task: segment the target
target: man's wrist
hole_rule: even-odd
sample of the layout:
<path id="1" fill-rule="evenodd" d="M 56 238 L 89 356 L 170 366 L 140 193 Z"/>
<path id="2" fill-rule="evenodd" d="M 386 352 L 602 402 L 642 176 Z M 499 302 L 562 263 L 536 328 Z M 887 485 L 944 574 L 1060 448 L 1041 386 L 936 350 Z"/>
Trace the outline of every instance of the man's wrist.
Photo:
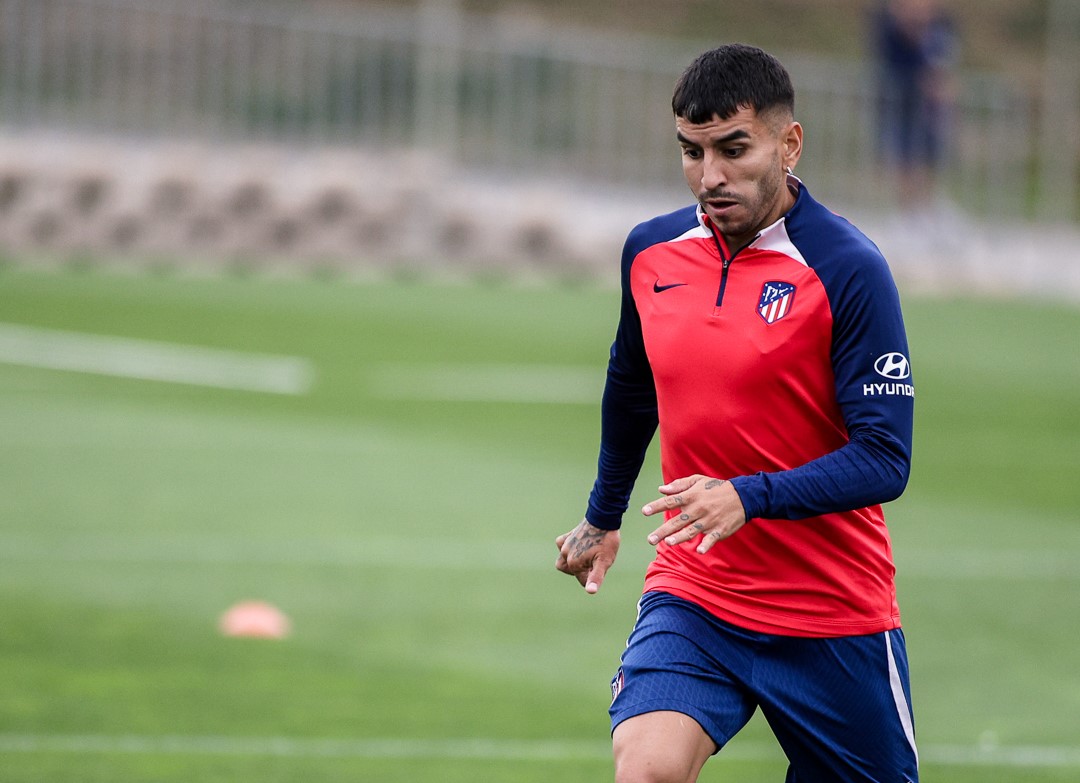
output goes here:
<path id="1" fill-rule="evenodd" d="M 741 504 L 745 521 L 748 522 L 753 518 L 749 512 L 747 506 L 747 502 L 745 493 L 749 493 L 748 479 L 751 477 L 744 476 L 740 476 L 729 481 L 730 484 Z M 743 487 L 740 492 L 740 485 Z"/>
<path id="2" fill-rule="evenodd" d="M 583 522 L 595 528 L 605 531 L 612 531 L 620 529 L 622 520 L 621 517 L 612 519 L 603 515 L 592 515 L 588 513 L 583 518 Z"/>

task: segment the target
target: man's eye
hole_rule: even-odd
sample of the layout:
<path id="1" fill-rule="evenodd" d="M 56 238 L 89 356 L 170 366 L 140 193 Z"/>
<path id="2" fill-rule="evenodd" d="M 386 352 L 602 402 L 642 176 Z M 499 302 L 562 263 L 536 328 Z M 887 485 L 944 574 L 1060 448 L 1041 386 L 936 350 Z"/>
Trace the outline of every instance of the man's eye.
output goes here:
<path id="1" fill-rule="evenodd" d="M 701 151 L 696 149 L 690 148 L 683 148 L 682 152 L 685 157 L 696 160 L 701 157 Z"/>
<path id="2" fill-rule="evenodd" d="M 725 157 L 732 158 L 736 158 L 741 156 L 745 152 L 745 148 L 741 147 L 730 147 L 724 149 L 723 154 Z"/>

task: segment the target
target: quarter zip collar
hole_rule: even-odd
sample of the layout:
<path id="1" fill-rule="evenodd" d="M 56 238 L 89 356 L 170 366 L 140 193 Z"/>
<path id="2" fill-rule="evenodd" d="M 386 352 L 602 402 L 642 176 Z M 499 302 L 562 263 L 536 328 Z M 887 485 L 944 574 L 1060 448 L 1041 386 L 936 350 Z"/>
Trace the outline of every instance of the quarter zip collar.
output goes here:
<path id="1" fill-rule="evenodd" d="M 785 224 L 788 217 L 795 211 L 805 192 L 800 180 L 789 173 L 787 184 L 795 196 L 795 201 L 791 208 L 775 222 L 764 228 L 748 243 L 732 252 L 723 236 L 717 232 L 700 204 L 697 209 L 698 221 L 713 239 L 721 261 L 721 273 L 717 295 L 712 316 L 717 316 L 721 313 L 731 265 L 736 256 L 745 249 L 761 244 L 767 244 L 774 234 L 786 232 Z"/>
<path id="2" fill-rule="evenodd" d="M 772 234 L 780 230 L 789 216 L 795 211 L 805 192 L 801 179 L 790 173 L 787 177 L 787 186 L 796 196 L 795 202 L 789 210 L 772 224 L 760 230 L 756 236 L 749 243 L 732 251 L 723 236 L 717 232 L 700 204 L 697 206 L 696 213 L 699 224 L 712 236 L 719 251 L 721 260 L 725 265 L 731 262 L 738 253 L 747 248 L 753 247 L 766 239 Z"/>

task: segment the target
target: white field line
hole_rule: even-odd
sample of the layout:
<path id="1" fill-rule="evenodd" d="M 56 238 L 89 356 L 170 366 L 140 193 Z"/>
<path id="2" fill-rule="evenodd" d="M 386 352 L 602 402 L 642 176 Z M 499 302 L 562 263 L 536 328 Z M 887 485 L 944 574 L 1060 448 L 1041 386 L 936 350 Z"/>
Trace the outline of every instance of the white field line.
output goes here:
<path id="1" fill-rule="evenodd" d="M 471 738 L 456 740 L 404 739 L 310 739 L 279 737 L 253 738 L 218 736 L 70 735 L 0 734 L 0 752 L 104 753 L 253 756 L 390 759 L 456 759 L 540 761 L 609 758 L 611 752 L 608 743 L 562 740 L 534 741 L 493 740 Z"/>
<path id="2" fill-rule="evenodd" d="M 0 363 L 48 369 L 239 390 L 289 395 L 301 395 L 310 391 L 314 381 L 314 368 L 308 360 L 296 357 L 236 352 L 211 348 L 47 329 L 11 324 L 0 324 Z"/>
<path id="3" fill-rule="evenodd" d="M 610 745 L 605 741 L 561 740 L 516 740 L 473 738 L 439 740 L 398 738 L 342 739 L 164 735 L 81 735 L 0 733 L 0 753 L 38 753 L 243 756 L 305 758 L 400 759 L 453 759 L 523 761 L 605 760 L 610 758 Z M 1080 767 L 1080 746 L 1000 746 L 930 745 L 920 747 L 920 756 L 925 763 L 946 766 L 1071 769 Z M 767 760 L 780 758 L 780 751 L 771 744 L 736 742 L 721 753 L 721 758 L 736 760 Z"/>
<path id="4" fill-rule="evenodd" d="M 388 363 L 374 367 L 368 380 L 368 391 L 372 396 L 389 399 L 462 402 L 575 404 L 599 404 L 605 379 L 605 368 L 564 365 L 504 364 L 400 364 Z"/>

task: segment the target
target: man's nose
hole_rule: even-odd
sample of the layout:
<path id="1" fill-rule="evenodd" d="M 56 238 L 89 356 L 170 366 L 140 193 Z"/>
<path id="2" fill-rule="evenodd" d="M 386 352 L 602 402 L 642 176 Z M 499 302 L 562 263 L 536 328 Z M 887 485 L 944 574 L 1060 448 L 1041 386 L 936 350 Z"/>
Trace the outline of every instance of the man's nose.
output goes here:
<path id="1" fill-rule="evenodd" d="M 726 163 L 723 159 L 715 155 L 707 155 L 703 162 L 701 184 L 705 191 L 712 191 L 727 185 L 728 181 L 728 175 Z"/>

